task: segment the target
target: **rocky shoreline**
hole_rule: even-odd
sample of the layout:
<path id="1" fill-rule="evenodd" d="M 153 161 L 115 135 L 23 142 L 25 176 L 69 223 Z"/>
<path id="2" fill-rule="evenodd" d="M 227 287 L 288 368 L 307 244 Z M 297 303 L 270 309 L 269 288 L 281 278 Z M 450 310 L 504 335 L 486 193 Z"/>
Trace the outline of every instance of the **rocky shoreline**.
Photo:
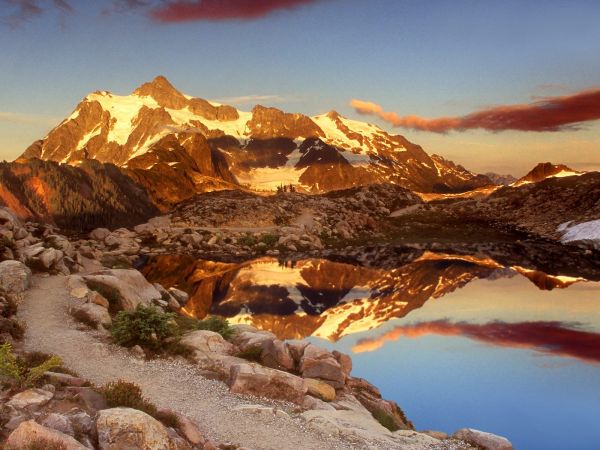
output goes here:
<path id="1" fill-rule="evenodd" d="M 282 401 L 289 405 L 288 414 L 299 416 L 312 430 L 345 440 L 375 444 L 380 448 L 469 448 L 468 442 L 483 448 L 512 448 L 506 439 L 473 430 L 459 430 L 452 437 L 440 432 L 417 432 L 396 403 L 383 399 L 378 389 L 365 380 L 351 376 L 352 362 L 350 356 L 337 352 L 331 352 L 305 341 L 281 341 L 274 334 L 246 325 L 236 325 L 229 341 L 216 332 L 205 330 L 190 331 L 182 336 L 181 343 L 188 351 L 185 360 L 201 369 L 205 376 L 224 381 L 231 393 Z M 68 280 L 67 300 L 71 314 L 98 339 L 98 346 L 111 345 L 111 337 L 107 330 L 118 311 L 134 311 L 140 304 L 168 311 L 180 311 L 188 295 L 174 288 L 167 290 L 158 284 L 152 285 L 134 268 L 103 268 L 99 261 L 106 263 L 106 258 L 131 263 L 148 249 L 143 247 L 144 236 L 150 233 L 155 236 L 170 226 L 164 217 L 155 219 L 133 231 L 122 229 L 112 232 L 100 229 L 92 231 L 89 240 L 72 242 L 49 226 L 21 223 L 8 209 L 0 209 L 2 236 L 13 243 L 5 247 L 0 268 L 0 278 L 6 296 L 22 297 L 27 294 L 33 271 Z M 133 410 L 90 408 L 85 399 L 95 391 L 85 388 L 88 394 L 80 395 L 86 381 L 74 376 L 46 374 L 47 380 L 56 383 L 18 392 L 4 390 L 3 431 L 9 445 L 26 442 L 28 436 L 41 436 L 61 441 L 64 448 L 114 448 L 121 437 L 136 433 L 144 439 L 162 439 L 167 448 L 214 448 L 214 441 L 193 442 L 181 428 L 166 427 L 142 412 Z M 89 432 L 78 441 L 69 432 L 74 423 L 73 416 L 46 411 L 45 407 L 71 399 L 76 389 L 80 408 L 76 414 L 84 414 Z M 131 355 L 144 361 L 145 350 L 136 346 L 130 349 Z M 259 414 L 279 414 L 269 404 L 258 407 Z M 185 241 L 192 233 L 183 231 L 177 238 L 166 237 L 173 242 Z M 2 340 L 18 345 L 19 340 L 4 332 Z M 194 427 L 182 416 L 180 423 L 188 424 L 185 429 Z M 160 244 L 170 249 L 164 240 Z"/>

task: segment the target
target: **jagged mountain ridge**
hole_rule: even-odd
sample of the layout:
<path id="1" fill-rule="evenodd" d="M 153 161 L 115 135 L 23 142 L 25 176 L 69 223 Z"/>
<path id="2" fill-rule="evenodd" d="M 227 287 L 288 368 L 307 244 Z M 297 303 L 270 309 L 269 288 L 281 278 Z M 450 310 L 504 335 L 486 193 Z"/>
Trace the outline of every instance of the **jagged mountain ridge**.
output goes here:
<path id="1" fill-rule="evenodd" d="M 521 186 L 527 184 L 540 182 L 550 178 L 560 178 L 583 175 L 585 172 L 576 171 L 563 164 L 554 164 L 550 162 L 546 162 L 544 163 L 539 163 L 524 176 L 520 178 L 510 185 L 515 186 Z"/>
<path id="2" fill-rule="evenodd" d="M 48 161 L 21 159 L 11 163 L 0 163 L 0 205 L 10 207 L 19 218 L 26 220 L 31 219 L 56 225 L 66 230 L 82 231 L 100 227 L 112 227 L 133 226 L 160 213 L 144 189 L 112 164 L 104 164 L 94 160 L 83 161 L 78 167 Z"/>
<path id="3" fill-rule="evenodd" d="M 50 160 L 76 165 L 86 159 L 95 159 L 122 167 L 151 192 L 156 204 L 165 208 L 197 192 L 234 187 L 244 187 L 256 190 L 274 190 L 279 184 L 293 184 L 303 191 L 316 193 L 373 183 L 390 182 L 413 190 L 427 192 L 450 192 L 467 190 L 491 183 L 487 177 L 473 174 L 462 167 L 435 155 L 430 156 L 419 146 L 398 135 L 391 135 L 376 126 L 342 117 L 335 111 L 312 117 L 257 105 L 251 112 L 243 112 L 231 107 L 184 95 L 172 86 L 166 78 L 160 76 L 141 86 L 128 96 L 117 96 L 103 90 L 90 94 L 78 105 L 74 112 L 43 139 L 35 142 L 24 152 L 23 157 Z"/>

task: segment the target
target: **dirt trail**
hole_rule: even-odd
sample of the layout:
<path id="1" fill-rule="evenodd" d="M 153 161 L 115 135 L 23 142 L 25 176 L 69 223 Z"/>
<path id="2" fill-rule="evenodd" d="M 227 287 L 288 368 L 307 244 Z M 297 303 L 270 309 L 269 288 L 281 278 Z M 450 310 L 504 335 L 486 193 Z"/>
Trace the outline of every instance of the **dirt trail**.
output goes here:
<path id="1" fill-rule="evenodd" d="M 28 291 L 19 311 L 20 318 L 26 322 L 25 348 L 59 355 L 67 366 L 95 384 L 101 385 L 113 380 L 122 379 L 140 385 L 146 397 L 159 407 L 170 408 L 186 415 L 195 420 L 208 437 L 217 442 L 229 442 L 255 449 L 311 449 L 315 450 L 357 448 L 361 447 L 326 436 L 305 427 L 303 419 L 299 417 L 236 411 L 237 406 L 260 403 L 230 393 L 223 383 L 202 377 L 195 366 L 189 363 L 161 360 L 143 361 L 132 357 L 122 348 L 101 343 L 92 333 L 78 329 L 68 313 L 69 296 L 65 276 L 34 277 L 33 287 Z"/>

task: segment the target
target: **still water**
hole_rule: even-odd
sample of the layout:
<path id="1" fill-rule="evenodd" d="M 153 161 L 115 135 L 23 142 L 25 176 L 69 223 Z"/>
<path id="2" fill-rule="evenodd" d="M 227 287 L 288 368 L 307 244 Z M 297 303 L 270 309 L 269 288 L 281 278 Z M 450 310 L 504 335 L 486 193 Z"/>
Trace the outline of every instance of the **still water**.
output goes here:
<path id="1" fill-rule="evenodd" d="M 384 397 L 397 401 L 418 429 L 433 429 L 449 432 L 468 426 L 507 436 L 518 449 L 592 450 L 600 448 L 600 428 L 597 424 L 600 413 L 600 283 L 571 276 L 551 275 L 521 266 L 506 267 L 489 258 L 425 252 L 420 257 L 391 269 L 370 268 L 318 259 L 284 262 L 269 258 L 234 264 L 192 259 L 186 256 L 161 256 L 150 261 L 143 269 L 148 279 L 186 290 L 191 296 L 183 313 L 200 318 L 212 313 L 224 316 L 234 323 L 246 323 L 272 331 L 282 339 L 308 338 L 320 345 L 351 354 L 354 364 L 353 375 L 365 378 L 380 388 Z"/>

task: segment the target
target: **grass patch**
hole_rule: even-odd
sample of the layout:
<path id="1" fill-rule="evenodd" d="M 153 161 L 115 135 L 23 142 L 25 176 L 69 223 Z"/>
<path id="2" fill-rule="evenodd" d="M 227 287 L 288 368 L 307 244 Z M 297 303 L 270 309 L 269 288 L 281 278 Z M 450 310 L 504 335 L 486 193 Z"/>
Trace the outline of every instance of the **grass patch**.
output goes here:
<path id="1" fill-rule="evenodd" d="M 377 409 L 372 412 L 372 416 L 383 426 L 392 432 L 397 431 L 400 429 L 393 417 L 388 413 L 382 409 Z"/>
<path id="2" fill-rule="evenodd" d="M 58 356 L 51 356 L 37 365 L 37 360 L 31 364 L 27 364 L 27 362 L 19 359 L 12 351 L 12 347 L 10 343 L 6 343 L 0 346 L 0 379 L 3 385 L 20 388 L 35 386 L 44 376 L 45 372 L 61 366 L 62 362 Z"/>
<path id="3" fill-rule="evenodd" d="M 280 236 L 275 234 L 270 234 L 266 233 L 268 234 L 262 234 L 259 238 L 259 242 L 266 244 L 269 247 L 274 247 L 278 243 Z"/>

